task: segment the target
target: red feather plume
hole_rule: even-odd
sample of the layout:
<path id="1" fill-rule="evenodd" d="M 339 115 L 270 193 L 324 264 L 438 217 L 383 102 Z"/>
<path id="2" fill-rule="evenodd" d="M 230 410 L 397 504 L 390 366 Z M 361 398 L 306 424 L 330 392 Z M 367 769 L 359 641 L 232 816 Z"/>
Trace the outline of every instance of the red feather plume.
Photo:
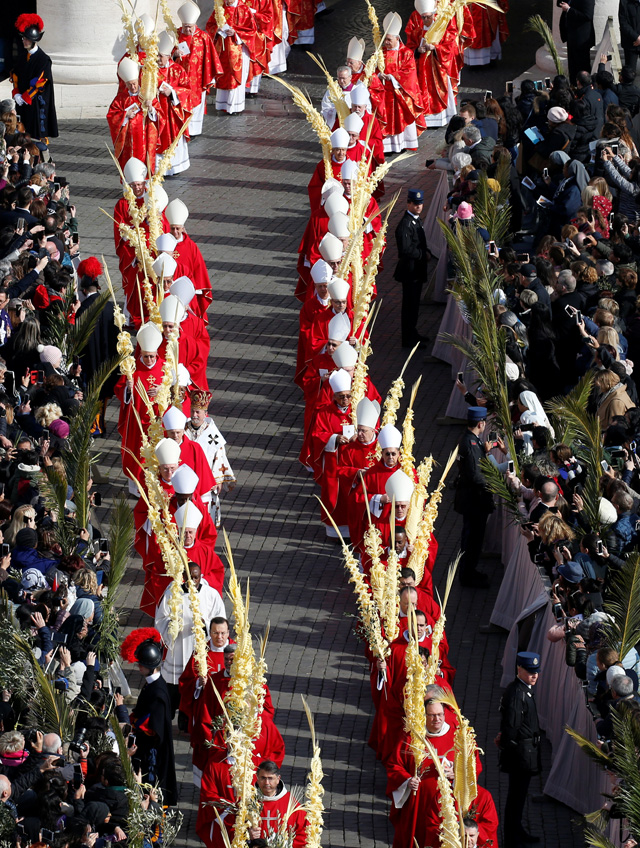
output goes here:
<path id="1" fill-rule="evenodd" d="M 139 645 L 145 641 L 151 640 L 162 644 L 162 638 L 159 632 L 153 627 L 144 627 L 133 630 L 123 641 L 120 648 L 120 653 L 123 659 L 128 662 L 137 662 L 135 656 L 135 652 Z"/>
<path id="2" fill-rule="evenodd" d="M 97 258 L 92 256 L 80 262 L 77 269 L 78 278 L 87 277 L 94 279 L 100 276 L 103 272 L 103 267 L 101 262 Z"/>
<path id="3" fill-rule="evenodd" d="M 44 23 L 41 17 L 36 14 L 21 14 L 16 21 L 15 25 L 19 32 L 23 32 L 27 28 L 31 26 L 37 27 L 40 31 L 44 31 Z"/>

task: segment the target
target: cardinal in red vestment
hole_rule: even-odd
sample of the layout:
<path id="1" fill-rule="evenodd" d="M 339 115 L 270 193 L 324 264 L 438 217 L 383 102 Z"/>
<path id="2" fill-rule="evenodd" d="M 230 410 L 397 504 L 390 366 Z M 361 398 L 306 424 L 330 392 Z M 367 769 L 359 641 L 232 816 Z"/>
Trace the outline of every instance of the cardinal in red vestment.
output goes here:
<path id="1" fill-rule="evenodd" d="M 347 48 L 347 55 L 345 63 L 352 71 L 352 83 L 354 87 L 352 92 L 360 85 L 367 93 L 367 98 L 365 102 L 367 109 L 375 115 L 382 126 L 386 125 L 386 117 L 384 97 L 384 85 L 375 73 L 370 78 L 367 83 L 364 77 L 365 65 L 363 59 L 366 45 L 364 40 L 353 36 L 349 42 Z M 353 94 L 350 94 L 352 105 L 354 105 Z M 363 99 L 361 94 L 359 99 Z"/>
<path id="2" fill-rule="evenodd" d="M 405 31 L 407 38 L 407 47 L 414 51 L 417 57 L 417 70 L 418 80 L 423 99 L 424 114 L 427 127 L 446 126 L 449 120 L 456 112 L 455 92 L 457 91 L 459 71 L 459 59 L 463 49 L 461 45 L 457 19 L 455 13 L 451 18 L 441 39 L 437 44 L 427 41 L 425 35 L 437 17 L 435 13 L 436 4 L 435 0 L 416 0 L 416 8 L 411 15 Z"/>
<path id="3" fill-rule="evenodd" d="M 136 479 L 142 481 L 144 476 L 139 464 L 142 444 L 142 433 L 147 431 L 150 421 L 148 410 L 138 388 L 139 384 L 143 386 L 152 403 L 155 416 L 159 414 L 154 400 L 163 377 L 164 361 L 156 355 L 163 336 L 154 324 L 145 324 L 138 333 L 137 338 L 140 353 L 136 361 L 136 369 L 130 378 L 123 375 L 115 386 L 114 393 L 121 403 L 118 427 L 122 442 L 122 460 L 123 472 L 129 480 L 129 488 L 132 494 L 139 494 L 138 488 L 132 481 Z"/>
<path id="4" fill-rule="evenodd" d="M 109 108 L 107 118 L 116 157 L 122 169 L 132 156 L 144 162 L 149 162 L 151 169 L 155 168 L 155 159 L 159 136 L 162 131 L 162 118 L 160 104 L 157 98 L 143 104 L 140 99 L 140 86 L 139 81 L 140 65 L 125 56 L 118 68 L 118 74 L 125 83 L 126 91 L 116 95 Z"/>
<path id="5" fill-rule="evenodd" d="M 201 134 L 204 115 L 207 111 L 206 97 L 217 79 L 224 72 L 210 34 L 200 29 L 196 24 L 201 11 L 196 4 L 188 0 L 178 8 L 177 13 L 182 25 L 178 31 L 178 43 L 173 55 L 174 60 L 180 64 L 187 74 L 189 86 L 195 98 L 196 103 L 189 126 L 189 132 L 192 137 Z"/>
<path id="6" fill-rule="evenodd" d="M 387 34 L 383 42 L 384 72 L 378 72 L 378 76 L 384 87 L 384 95 L 386 123 L 384 129 L 384 152 L 399 152 L 403 150 L 416 150 L 418 146 L 418 137 L 425 128 L 422 97 L 418 83 L 415 61 L 413 52 L 400 41 L 402 21 L 398 13 L 389 13 L 384 20 L 384 27 Z"/>
<path id="7" fill-rule="evenodd" d="M 214 10 L 206 25 L 207 31 L 211 36 L 222 67 L 222 73 L 218 78 L 216 84 L 216 108 L 229 113 L 235 113 L 243 111 L 245 107 L 245 86 L 250 79 L 251 67 L 251 59 L 255 56 L 257 29 L 254 18 L 247 4 L 238 0 L 224 0 L 225 25 L 219 29 Z"/>
<path id="8" fill-rule="evenodd" d="M 198 102 L 190 86 L 187 74 L 180 64 L 172 61 L 171 54 L 175 46 L 174 37 L 164 31 L 159 37 L 158 98 L 162 117 L 158 140 L 157 154 L 159 158 L 176 139 Z M 189 139 L 188 127 L 179 140 L 172 157 L 171 166 L 167 172 L 169 176 L 180 173 L 190 167 L 187 143 Z"/>

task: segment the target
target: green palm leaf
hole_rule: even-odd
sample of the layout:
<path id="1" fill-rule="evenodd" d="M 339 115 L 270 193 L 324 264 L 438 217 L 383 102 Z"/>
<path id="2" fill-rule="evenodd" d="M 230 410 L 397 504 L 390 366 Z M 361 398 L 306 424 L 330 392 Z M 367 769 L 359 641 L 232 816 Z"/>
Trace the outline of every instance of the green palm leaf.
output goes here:
<path id="1" fill-rule="evenodd" d="M 28 659 L 33 669 L 35 686 L 30 707 L 31 712 L 37 717 L 37 726 L 45 733 L 57 733 L 64 742 L 72 740 L 74 733 L 75 717 L 64 694 L 54 690 L 51 679 L 45 673 L 33 654 L 32 646 L 23 636 L 16 632 L 14 636 L 15 647 Z"/>
<path id="2" fill-rule="evenodd" d="M 612 763 L 611 758 L 602 752 L 600 748 L 582 735 L 569 726 L 565 726 L 565 731 L 578 745 L 595 763 L 604 768 L 612 768 Z"/>
<path id="3" fill-rule="evenodd" d="M 625 657 L 640 641 L 640 554 L 636 552 L 630 555 L 612 581 L 604 605 L 605 610 L 614 620 L 604 622 L 603 627 L 607 644 L 617 650 L 621 658 Z"/>
<path id="4" fill-rule="evenodd" d="M 106 304 L 110 298 L 110 293 L 108 289 L 98 293 L 92 300 L 90 306 L 77 318 L 74 325 L 68 325 L 64 341 L 66 345 L 63 349 L 66 361 L 71 362 L 74 356 L 79 356 L 86 346 L 96 326 L 98 320 Z"/>
<path id="5" fill-rule="evenodd" d="M 118 611 L 120 586 L 125 575 L 127 566 L 131 556 L 134 534 L 133 515 L 125 497 L 121 496 L 115 503 L 111 511 L 111 518 L 109 534 L 110 546 L 110 562 L 107 593 L 102 602 L 103 615 L 96 649 L 102 661 L 119 662 L 119 649 L 121 641 L 119 630 L 119 616 Z"/>
<path id="6" fill-rule="evenodd" d="M 536 32 L 541 36 L 554 62 L 557 75 L 565 75 L 566 72 L 554 41 L 553 34 L 545 20 L 539 15 L 534 15 L 529 18 L 523 30 L 525 32 Z"/>
<path id="7" fill-rule="evenodd" d="M 88 523 L 89 501 L 87 486 L 92 465 L 96 462 L 98 457 L 90 452 L 92 440 L 91 429 L 101 405 L 100 393 L 105 383 L 120 361 L 119 357 L 103 363 L 93 377 L 87 391 L 84 401 L 70 423 L 70 431 L 66 446 L 61 453 L 63 463 L 69 484 L 73 488 L 76 507 L 77 522 L 80 527 L 86 528 Z"/>

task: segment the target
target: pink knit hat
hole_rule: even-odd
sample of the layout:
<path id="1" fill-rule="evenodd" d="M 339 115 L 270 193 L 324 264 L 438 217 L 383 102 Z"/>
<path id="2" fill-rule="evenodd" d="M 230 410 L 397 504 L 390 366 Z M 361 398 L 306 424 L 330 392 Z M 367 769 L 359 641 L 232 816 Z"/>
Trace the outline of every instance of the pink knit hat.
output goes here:
<path id="1" fill-rule="evenodd" d="M 60 364 L 62 357 L 62 352 L 58 347 L 51 345 L 38 345 L 38 352 L 40 355 L 41 362 L 50 364 L 55 367 Z"/>
<path id="2" fill-rule="evenodd" d="M 59 438 L 64 439 L 68 437 L 70 431 L 69 424 L 62 419 L 56 419 L 50 423 L 49 428 L 50 432 Z"/>
<path id="3" fill-rule="evenodd" d="M 470 220 L 473 216 L 473 208 L 470 203 L 463 202 L 459 204 L 455 217 L 461 220 Z"/>

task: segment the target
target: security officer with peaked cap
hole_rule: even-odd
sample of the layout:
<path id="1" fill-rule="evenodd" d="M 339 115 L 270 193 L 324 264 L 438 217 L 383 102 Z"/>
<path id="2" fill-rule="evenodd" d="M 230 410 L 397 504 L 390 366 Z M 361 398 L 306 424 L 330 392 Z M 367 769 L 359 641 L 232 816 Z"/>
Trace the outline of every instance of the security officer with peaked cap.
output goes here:
<path id="1" fill-rule="evenodd" d="M 408 189 L 407 208 L 395 231 L 398 259 L 393 278 L 402 284 L 403 292 L 401 314 L 402 347 L 413 347 L 419 342 L 422 349 L 426 346 L 428 338 L 419 335 L 417 329 L 422 285 L 427 279 L 428 260 L 432 257 L 427 245 L 422 221 L 420 217 L 424 204 L 424 191 L 417 189 Z"/>
<path id="2" fill-rule="evenodd" d="M 540 655 L 532 652 L 519 652 L 517 656 L 517 674 L 515 680 L 508 685 L 501 700 L 501 729 L 496 741 L 500 750 L 500 768 L 510 776 L 504 818 L 504 848 L 520 848 L 520 846 L 540 842 L 539 838 L 526 832 L 522 824 L 523 813 L 531 777 L 541 772 L 540 730 L 533 690 L 540 672 Z"/>
<path id="3" fill-rule="evenodd" d="M 459 578 L 462 585 L 477 588 L 487 588 L 489 583 L 487 575 L 477 569 L 482 549 L 487 520 L 494 508 L 493 497 L 487 486 L 479 461 L 486 456 L 492 446 L 484 440 L 487 412 L 484 407 L 470 406 L 467 411 L 467 428 L 458 445 L 458 477 L 455 484 L 454 510 L 463 516 L 461 540 L 462 555 L 458 571 Z"/>

